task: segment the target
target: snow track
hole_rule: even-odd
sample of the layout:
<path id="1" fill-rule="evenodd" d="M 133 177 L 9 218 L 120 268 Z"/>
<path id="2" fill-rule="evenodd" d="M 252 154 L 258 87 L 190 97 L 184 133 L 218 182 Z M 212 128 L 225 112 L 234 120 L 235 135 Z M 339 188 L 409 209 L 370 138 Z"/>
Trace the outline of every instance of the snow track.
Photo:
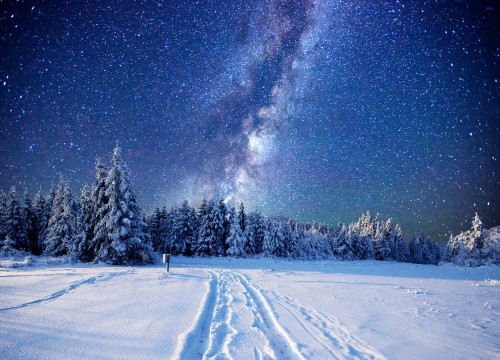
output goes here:
<path id="1" fill-rule="evenodd" d="M 129 274 L 133 273 L 133 271 L 127 271 L 125 272 L 101 273 L 101 274 L 86 279 L 82 281 L 76 282 L 64 288 L 41 298 L 14 306 L 4 308 L 0 308 L 0 312 L 10 310 L 22 308 L 40 304 L 43 303 L 54 300 L 78 288 L 83 285 L 93 284 L 97 281 L 103 278 L 109 279 L 117 276 Z"/>
<path id="2" fill-rule="evenodd" d="M 176 358 L 181 359 L 294 359 L 303 359 L 296 344 L 278 322 L 274 313 L 262 293 L 240 274 L 229 270 L 216 270 L 209 271 L 210 277 L 207 294 L 204 299 L 202 307 L 192 328 L 186 333 L 179 336 Z M 255 344 L 253 348 L 243 345 L 249 343 Z"/>
<path id="3" fill-rule="evenodd" d="M 179 335 L 176 359 L 289 359 L 324 358 L 341 359 L 386 359 L 381 354 L 355 337 L 335 319 L 290 297 L 283 296 L 274 291 L 263 289 L 251 282 L 247 277 L 233 270 L 218 269 L 209 272 L 210 278 L 207 292 L 196 320 L 189 332 Z M 292 321 L 288 321 L 289 330 L 282 326 L 275 306 L 279 306 Z M 295 339 L 301 339 L 299 344 Z M 252 348 L 247 344 L 254 344 Z"/>
<path id="4" fill-rule="evenodd" d="M 325 357 L 335 359 L 385 359 L 384 356 L 374 349 L 364 344 L 354 336 L 334 318 L 323 313 L 316 309 L 309 307 L 290 297 L 279 295 L 277 292 L 268 290 L 261 290 L 261 292 L 266 294 L 272 301 L 278 304 L 290 313 L 304 331 L 308 338 L 303 340 L 305 344 L 301 346 L 303 352 L 309 352 L 306 354 L 312 358 Z M 311 348 L 311 344 L 317 344 L 317 348 Z"/>

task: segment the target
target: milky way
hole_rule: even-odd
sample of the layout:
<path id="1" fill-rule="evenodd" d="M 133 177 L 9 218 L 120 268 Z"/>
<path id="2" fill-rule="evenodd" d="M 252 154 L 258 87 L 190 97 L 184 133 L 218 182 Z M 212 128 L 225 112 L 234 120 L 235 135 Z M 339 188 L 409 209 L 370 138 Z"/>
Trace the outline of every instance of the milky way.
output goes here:
<path id="1" fill-rule="evenodd" d="M 438 241 L 469 227 L 470 218 L 478 211 L 487 226 L 500 225 L 499 165 L 500 147 L 499 63 L 498 5 L 478 2 L 436 1 L 232 1 L 228 2 L 118 1 L 85 2 L 76 0 L 67 3 L 24 1 L 1 1 L 0 68 L 0 186 L 6 191 L 12 184 L 35 193 L 39 186 L 46 191 L 61 174 L 67 176 L 77 194 L 84 182 L 93 182 L 95 157 L 109 158 L 116 139 L 121 142 L 142 207 L 148 211 L 158 206 L 179 204 L 185 198 L 196 206 L 204 196 L 224 197 L 230 204 L 243 200 L 247 208 L 304 221 L 351 222 L 368 209 L 394 218 L 409 237 L 422 230 Z"/>

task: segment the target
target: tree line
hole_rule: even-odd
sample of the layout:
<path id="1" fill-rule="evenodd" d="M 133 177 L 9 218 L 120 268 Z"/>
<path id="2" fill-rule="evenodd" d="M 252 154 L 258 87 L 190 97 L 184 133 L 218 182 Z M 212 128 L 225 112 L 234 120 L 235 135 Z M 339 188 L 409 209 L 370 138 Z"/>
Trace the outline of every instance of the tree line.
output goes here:
<path id="1" fill-rule="evenodd" d="M 451 239 L 446 245 L 435 243 L 423 234 L 406 243 L 401 227 L 390 219 L 382 220 L 379 214 L 373 215 L 368 211 L 355 222 L 348 225 L 340 223 L 336 226 L 314 223 L 302 223 L 288 219 L 266 217 L 257 212 L 247 212 L 242 201 L 237 209 L 228 206 L 223 199 L 204 199 L 198 209 L 191 207 L 186 200 L 181 206 L 168 209 L 164 207 L 144 216 L 136 200 L 128 168 L 121 158 L 121 148 L 117 145 L 113 152 L 110 167 L 97 160 L 95 178 L 92 186 L 84 185 L 79 199 L 74 199 L 67 181 L 62 176 L 58 184 L 46 196 L 39 190 L 32 202 L 26 190 L 20 201 L 14 187 L 6 194 L 2 191 L 0 195 L 0 248 L 4 253 L 10 249 L 22 250 L 37 255 L 68 256 L 77 261 L 116 264 L 152 264 L 157 257 L 154 253 L 169 253 L 188 256 L 230 256 L 235 257 L 264 256 L 308 260 L 323 259 L 395 261 L 437 265 L 442 260 L 454 262 L 460 265 L 475 266 L 498 262 L 498 239 L 489 235 L 476 213 L 471 230 Z"/>
<path id="2" fill-rule="evenodd" d="M 141 209 L 137 203 L 130 179 L 129 168 L 122 162 L 121 149 L 118 145 L 113 152 L 111 166 L 107 167 L 98 160 L 96 166 L 96 178 L 92 187 L 84 186 L 79 200 L 74 199 L 67 180 L 62 176 L 57 187 L 53 187 L 46 196 L 39 190 L 32 203 L 26 190 L 20 202 L 13 186 L 8 195 L 3 192 L 0 193 L 0 233 L 2 250 L 15 249 L 30 252 L 37 255 L 44 254 L 50 256 L 69 256 L 77 261 L 87 262 L 92 261 L 113 264 L 142 264 L 153 263 L 155 258 L 150 245 L 150 239 Z"/>

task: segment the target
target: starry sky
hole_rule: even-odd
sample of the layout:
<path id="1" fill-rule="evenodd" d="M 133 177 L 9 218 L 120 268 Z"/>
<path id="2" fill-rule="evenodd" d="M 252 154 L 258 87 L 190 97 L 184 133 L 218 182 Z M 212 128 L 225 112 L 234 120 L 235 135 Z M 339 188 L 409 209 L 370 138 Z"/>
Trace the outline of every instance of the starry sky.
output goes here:
<path id="1" fill-rule="evenodd" d="M 84 182 L 93 182 L 96 156 L 108 163 L 116 140 L 120 141 L 142 207 L 147 212 L 158 206 L 180 204 L 184 198 L 196 206 L 204 196 L 223 196 L 229 203 L 243 200 L 247 209 L 304 221 L 352 222 L 368 209 L 401 224 L 407 238 L 422 231 L 436 240 L 446 240 L 450 232 L 466 231 L 475 212 L 479 213 L 487 227 L 500 225 L 500 72 L 499 5 L 492 1 L 245 0 L 219 1 L 32 1 L 0 0 L 0 187 L 7 191 L 12 184 L 35 193 L 40 186 L 46 192 L 61 174 L 68 178 L 77 197 Z"/>

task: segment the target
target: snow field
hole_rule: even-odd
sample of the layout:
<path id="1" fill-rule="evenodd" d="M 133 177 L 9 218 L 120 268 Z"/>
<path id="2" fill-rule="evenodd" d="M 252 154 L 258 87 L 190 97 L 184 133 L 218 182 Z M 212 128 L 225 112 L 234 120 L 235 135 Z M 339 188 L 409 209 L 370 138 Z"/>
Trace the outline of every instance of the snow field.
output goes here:
<path id="1" fill-rule="evenodd" d="M 372 261 L 356 262 L 321 261 L 315 262 L 293 262 L 268 259 L 186 258 L 174 256 L 170 275 L 161 266 L 121 267 L 78 265 L 71 267 L 66 264 L 44 267 L 37 263 L 25 268 L 0 269 L 0 359 L 157 359 L 394 359 L 398 358 L 413 359 L 497 359 L 500 353 L 499 298 L 500 271 L 498 267 L 460 268 L 453 266 L 432 266 Z"/>

